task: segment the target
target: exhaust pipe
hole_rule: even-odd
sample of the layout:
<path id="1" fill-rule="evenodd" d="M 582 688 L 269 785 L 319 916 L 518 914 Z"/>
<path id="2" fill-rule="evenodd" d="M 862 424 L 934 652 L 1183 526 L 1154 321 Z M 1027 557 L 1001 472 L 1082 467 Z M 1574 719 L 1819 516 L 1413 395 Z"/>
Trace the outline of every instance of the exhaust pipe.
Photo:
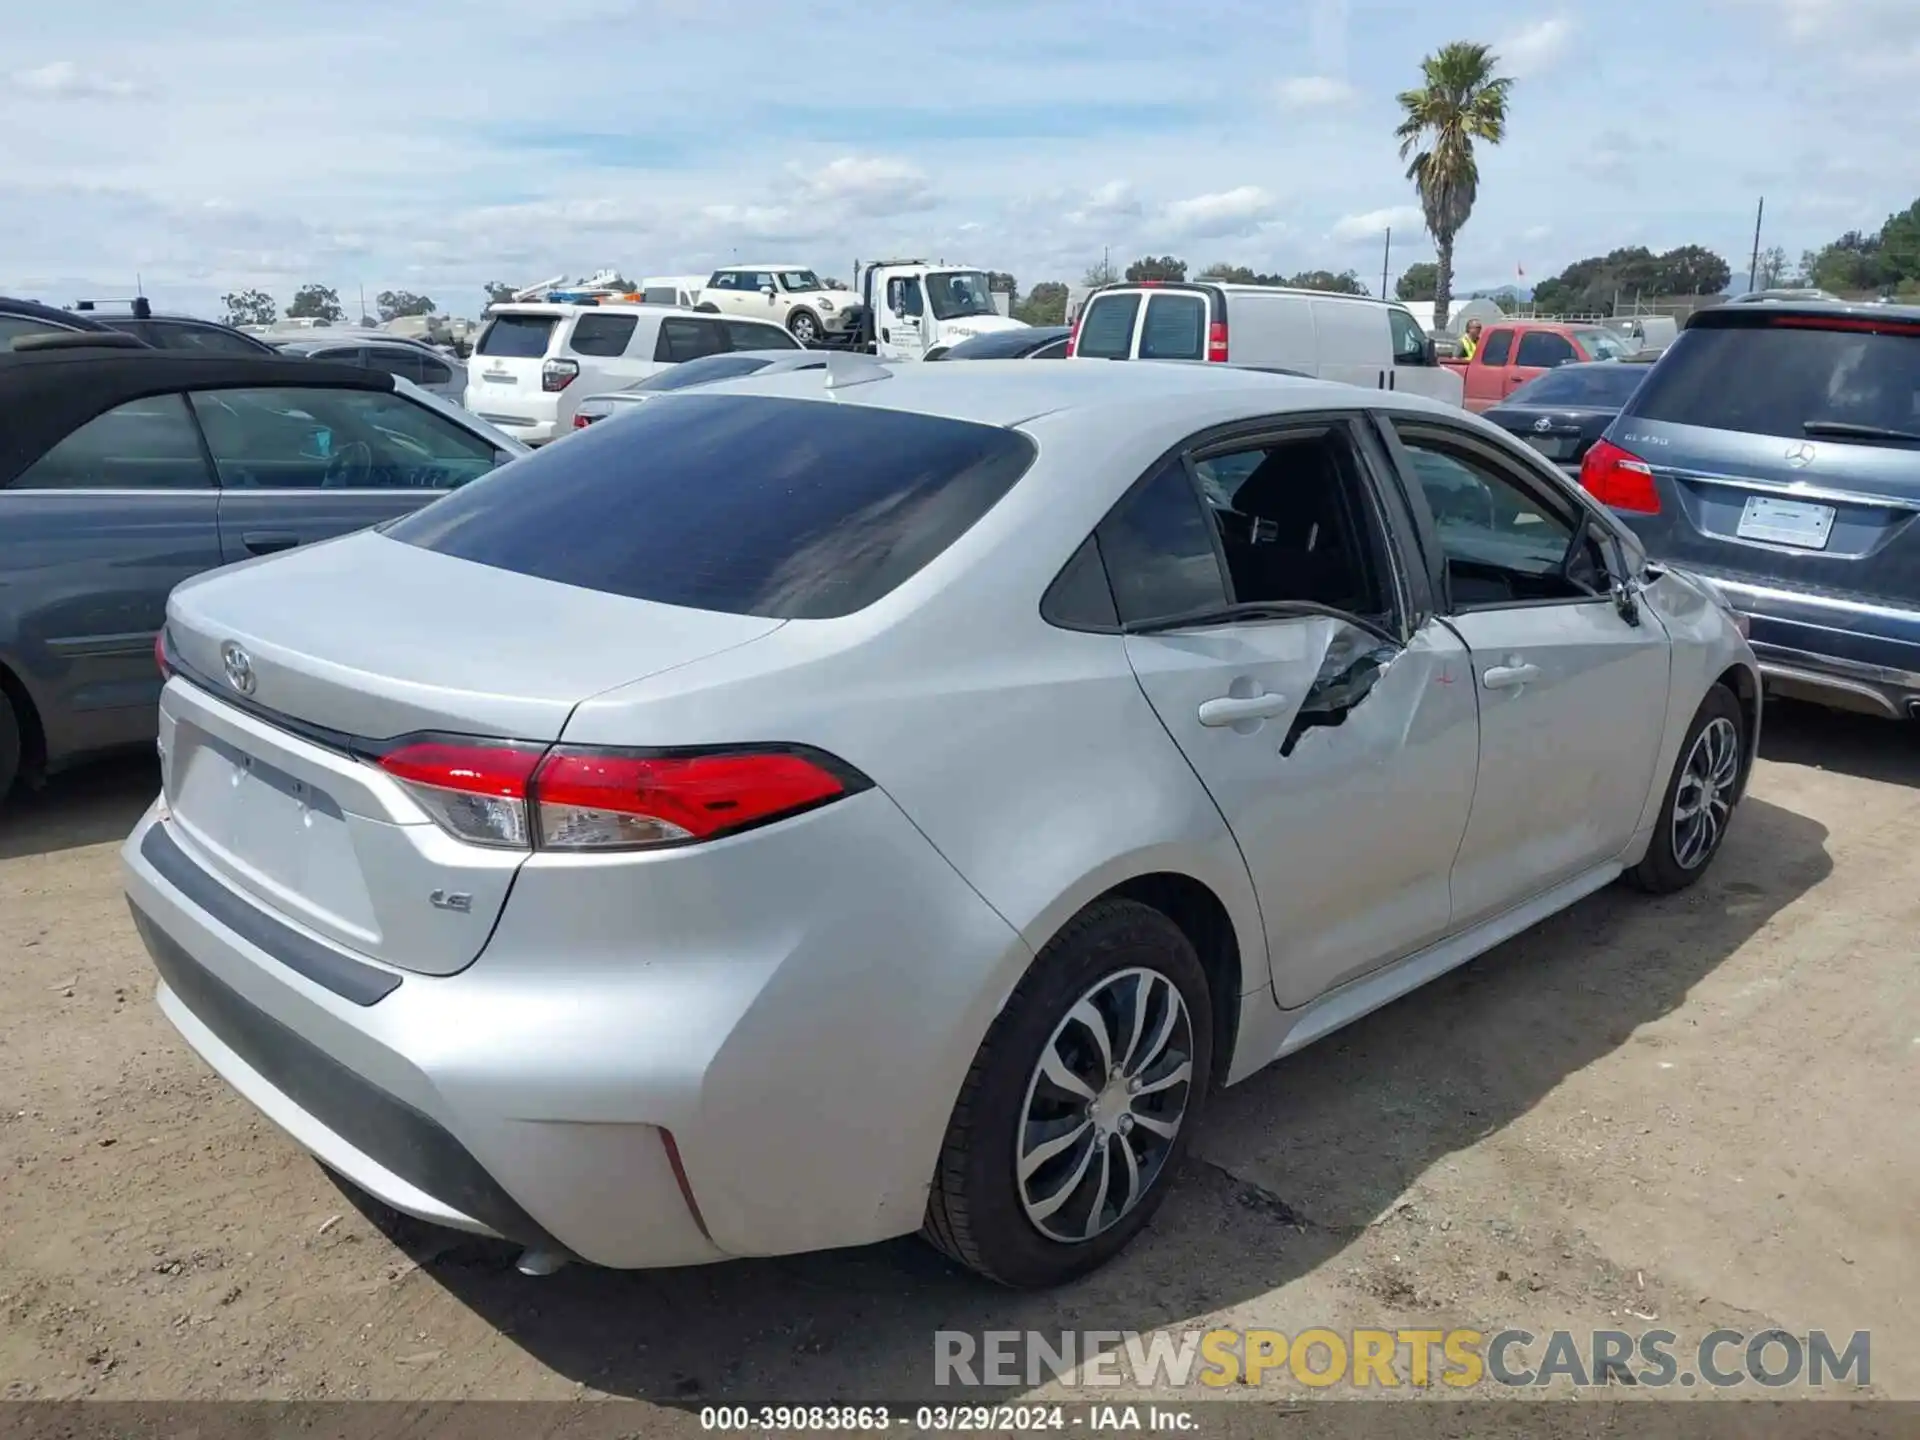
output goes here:
<path id="1" fill-rule="evenodd" d="M 523 1251 L 516 1262 L 515 1267 L 520 1274 L 531 1277 L 542 1277 L 551 1276 L 570 1263 L 571 1257 L 562 1251 L 546 1248 L 530 1248 Z"/>
<path id="2" fill-rule="evenodd" d="M 1906 704 L 1906 714 L 1909 719 L 1920 720 L 1920 697 L 1909 698 Z"/>

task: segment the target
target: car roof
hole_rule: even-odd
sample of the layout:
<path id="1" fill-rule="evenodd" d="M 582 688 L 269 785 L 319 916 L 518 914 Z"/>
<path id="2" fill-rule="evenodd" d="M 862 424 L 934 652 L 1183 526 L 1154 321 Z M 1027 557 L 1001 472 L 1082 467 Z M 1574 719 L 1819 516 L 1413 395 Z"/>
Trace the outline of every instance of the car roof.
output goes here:
<path id="1" fill-rule="evenodd" d="M 0 489 L 74 429 L 108 410 L 133 400 L 192 389 L 274 386 L 392 391 L 394 380 L 383 372 L 303 359 L 206 354 L 150 349 L 68 348 L 30 352 L 0 352 L 0 410 L 9 420 L 0 430 Z"/>
<path id="2" fill-rule="evenodd" d="M 816 267 L 798 262 L 735 262 L 716 267 L 714 272 L 747 270 L 758 271 L 810 271 Z"/>
<path id="3" fill-rule="evenodd" d="M 1254 414 L 1368 407 L 1459 415 L 1459 410 L 1401 392 L 1376 392 L 1341 383 L 1283 376 L 1249 368 L 1215 364 L 1144 361 L 1043 365 L 1020 359 L 885 366 L 855 355 L 848 364 L 833 356 L 826 368 L 833 377 L 873 376 L 864 383 L 845 383 L 829 388 L 818 372 L 789 370 L 715 382 L 712 390 L 877 406 L 1009 428 L 1064 411 L 1116 413 L 1144 423 L 1178 419 L 1192 407 L 1206 409 L 1205 400 L 1219 401 L 1230 410 L 1238 399 Z"/>
<path id="4" fill-rule="evenodd" d="M 1762 303 L 1727 304 L 1696 311 L 1689 317 L 1686 328 L 1765 328 L 1782 316 L 1873 321 L 1890 321 L 1904 325 L 1920 323 L 1920 305 L 1867 302 L 1842 302 L 1811 299 L 1783 300 L 1770 299 Z"/>
<path id="5" fill-rule="evenodd" d="M 0 295 L 0 313 L 38 320 L 72 330 L 97 331 L 108 328 L 93 317 L 46 305 L 40 302 Z"/>
<path id="6" fill-rule="evenodd" d="M 425 352 L 443 360 L 445 356 L 433 347 L 413 339 L 385 332 L 364 330 L 340 330 L 317 333 L 311 332 L 292 335 L 258 337 L 277 349 L 306 351 L 338 347 L 355 347 L 382 345 Z"/>

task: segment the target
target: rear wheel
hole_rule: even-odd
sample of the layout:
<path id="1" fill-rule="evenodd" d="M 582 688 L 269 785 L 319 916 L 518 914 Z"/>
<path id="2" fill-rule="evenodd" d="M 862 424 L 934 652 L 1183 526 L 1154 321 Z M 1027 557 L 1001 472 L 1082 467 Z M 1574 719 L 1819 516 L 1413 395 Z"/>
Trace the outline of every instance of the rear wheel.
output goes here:
<path id="1" fill-rule="evenodd" d="M 1098 1267 L 1128 1244 L 1159 1206 L 1205 1102 L 1213 1052 L 1208 982 L 1190 941 L 1164 914 L 1138 902 L 1111 899 L 1088 907 L 1047 945 L 996 1021 L 973 1064 L 955 1107 L 931 1191 L 924 1233 L 943 1252 L 985 1276 L 1015 1287 L 1053 1286 Z"/>
<path id="2" fill-rule="evenodd" d="M 4 691 L 0 689 L 0 802 L 4 802 L 18 775 L 22 746 L 22 727 L 11 702 Z"/>
<path id="3" fill-rule="evenodd" d="M 1670 893 L 1692 885 L 1705 873 L 1722 844 L 1737 798 L 1744 753 L 1745 716 L 1736 695 L 1722 685 L 1710 688 L 1689 728 L 1664 797 L 1660 818 L 1645 858 L 1626 875 L 1632 884 L 1650 893 Z"/>

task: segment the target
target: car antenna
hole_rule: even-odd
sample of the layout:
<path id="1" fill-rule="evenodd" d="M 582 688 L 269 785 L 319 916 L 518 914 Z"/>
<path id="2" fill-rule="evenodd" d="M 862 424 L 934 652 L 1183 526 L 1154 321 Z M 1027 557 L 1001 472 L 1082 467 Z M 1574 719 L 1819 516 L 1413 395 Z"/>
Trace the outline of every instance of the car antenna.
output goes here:
<path id="1" fill-rule="evenodd" d="M 870 356 L 847 352 L 826 352 L 824 369 L 827 390 L 831 392 L 842 388 L 891 378 L 893 370 Z"/>

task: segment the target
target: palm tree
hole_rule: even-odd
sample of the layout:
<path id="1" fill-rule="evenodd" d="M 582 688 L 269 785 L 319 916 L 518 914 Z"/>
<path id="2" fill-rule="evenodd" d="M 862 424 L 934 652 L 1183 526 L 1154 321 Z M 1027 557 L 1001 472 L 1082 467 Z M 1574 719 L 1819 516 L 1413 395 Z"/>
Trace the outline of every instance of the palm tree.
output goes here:
<path id="1" fill-rule="evenodd" d="M 1512 79 L 1495 75 L 1499 60 L 1488 45 L 1455 41 L 1422 61 L 1424 86 L 1403 92 L 1397 97 L 1405 115 L 1396 130 L 1402 160 L 1413 155 L 1407 173 L 1419 194 L 1425 222 L 1436 243 L 1438 265 L 1433 326 L 1444 328 L 1450 309 L 1454 239 L 1469 217 L 1477 196 L 1478 170 L 1474 147 L 1476 139 L 1498 145 L 1504 138 Z"/>

